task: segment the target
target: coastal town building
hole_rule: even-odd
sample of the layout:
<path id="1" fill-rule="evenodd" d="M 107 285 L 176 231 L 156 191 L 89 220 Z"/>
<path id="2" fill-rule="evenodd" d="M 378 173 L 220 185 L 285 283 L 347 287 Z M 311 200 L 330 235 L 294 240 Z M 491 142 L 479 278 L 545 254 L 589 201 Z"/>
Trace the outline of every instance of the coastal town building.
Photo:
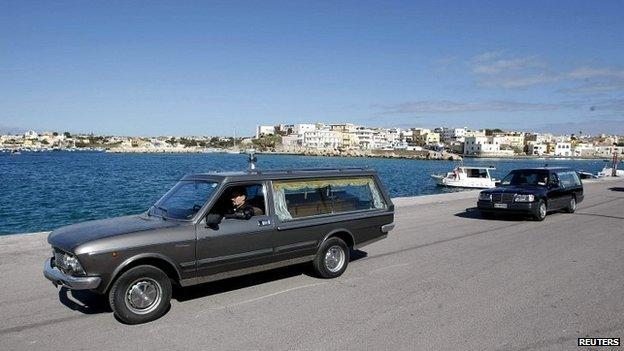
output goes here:
<path id="1" fill-rule="evenodd" d="M 557 156 L 564 157 L 568 157 L 572 156 L 572 150 L 571 143 L 567 142 L 557 142 L 555 145 L 554 155 Z"/>
<path id="2" fill-rule="evenodd" d="M 261 126 L 257 126 L 256 134 L 256 138 L 267 135 L 272 135 L 276 133 L 276 128 L 277 127 L 273 126 L 259 125 Z"/>
<path id="3" fill-rule="evenodd" d="M 432 131 L 430 129 L 422 128 L 414 128 L 410 131 L 412 131 L 411 143 L 415 145 L 421 146 L 432 145 L 436 145 L 440 143 L 440 134 Z"/>
<path id="4" fill-rule="evenodd" d="M 483 136 L 471 136 L 465 138 L 464 155 L 482 157 L 489 157 L 512 156 L 514 155 L 514 151 L 509 149 L 501 149 L 501 142 L 503 141 L 501 137 Z"/>
<path id="5" fill-rule="evenodd" d="M 303 141 L 302 145 L 307 148 L 312 149 L 338 149 L 342 144 L 343 140 L 341 132 L 334 131 L 328 130 L 316 130 L 314 131 L 308 131 L 303 133 Z"/>
<path id="6" fill-rule="evenodd" d="M 577 144 L 573 146 L 572 156 L 577 157 L 590 157 L 595 155 L 596 153 L 596 148 L 593 144 L 589 143 L 577 143 Z"/>
<path id="7" fill-rule="evenodd" d="M 548 148 L 547 144 L 540 143 L 532 141 L 529 141 L 527 144 L 528 153 L 529 155 L 538 156 L 542 156 L 547 153 Z"/>
<path id="8" fill-rule="evenodd" d="M 621 158 L 624 157 L 624 146 L 597 146 L 595 150 L 595 155 L 600 157 L 609 158 L 613 156 L 614 154 Z"/>
<path id="9" fill-rule="evenodd" d="M 499 129 L 477 130 L 443 127 L 432 129 L 418 127 L 410 128 L 387 128 L 364 126 L 351 123 L 300 123 L 298 124 L 260 125 L 256 127 L 255 136 L 248 137 L 202 136 L 179 137 L 173 136 L 143 137 L 119 136 L 99 136 L 91 134 L 72 134 L 68 132 L 30 131 L 17 134 L 0 135 L 0 150 L 9 151 L 16 150 L 57 150 L 72 149 L 113 150 L 117 152 L 206 152 L 228 148 L 238 151 L 249 148 L 262 150 L 297 153 L 312 150 L 339 152 L 360 152 L 405 150 L 410 151 L 428 151 L 478 157 L 494 157 L 525 156 L 548 157 L 611 158 L 614 153 L 624 158 L 624 136 L 602 134 L 595 136 L 586 134 L 554 135 L 550 133 L 541 133 L 517 131 L 503 131 Z"/>
<path id="10" fill-rule="evenodd" d="M 446 144 L 453 143 L 451 142 L 458 141 L 463 142 L 466 134 L 467 128 L 456 128 L 440 127 L 433 130 L 440 135 L 440 141 Z"/>

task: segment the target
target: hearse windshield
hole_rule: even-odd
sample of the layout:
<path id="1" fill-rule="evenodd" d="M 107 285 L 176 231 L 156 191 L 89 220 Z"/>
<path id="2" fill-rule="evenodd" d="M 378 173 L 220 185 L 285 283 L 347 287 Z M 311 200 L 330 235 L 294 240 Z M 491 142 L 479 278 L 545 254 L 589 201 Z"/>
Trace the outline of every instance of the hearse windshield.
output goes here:
<path id="1" fill-rule="evenodd" d="M 501 185 L 523 185 L 542 186 L 546 186 L 548 183 L 548 171 L 538 170 L 516 170 L 511 172 L 501 181 Z"/>
<path id="2" fill-rule="evenodd" d="M 157 202 L 151 207 L 148 213 L 166 218 L 181 220 L 187 220 L 192 219 L 195 215 L 210 198 L 217 187 L 218 183 L 210 181 L 203 181 L 191 180 L 189 181 L 180 181 Z"/>

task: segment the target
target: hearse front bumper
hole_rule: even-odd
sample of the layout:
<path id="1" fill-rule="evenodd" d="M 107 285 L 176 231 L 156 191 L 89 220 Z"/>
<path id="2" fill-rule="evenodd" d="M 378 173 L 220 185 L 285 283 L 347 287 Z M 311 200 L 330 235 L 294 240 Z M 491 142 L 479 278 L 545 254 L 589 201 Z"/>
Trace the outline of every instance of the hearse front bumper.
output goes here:
<path id="1" fill-rule="evenodd" d="M 52 266 L 52 259 L 50 258 L 45 261 L 43 275 L 56 286 L 62 285 L 74 290 L 88 290 L 95 289 L 101 284 L 101 277 L 89 276 L 79 277 L 66 274 L 57 268 Z"/>
<path id="2" fill-rule="evenodd" d="M 477 204 L 478 209 L 483 211 L 492 212 L 517 213 L 526 213 L 531 214 L 537 212 L 538 202 L 522 202 L 500 203 L 489 201 L 479 200 Z"/>

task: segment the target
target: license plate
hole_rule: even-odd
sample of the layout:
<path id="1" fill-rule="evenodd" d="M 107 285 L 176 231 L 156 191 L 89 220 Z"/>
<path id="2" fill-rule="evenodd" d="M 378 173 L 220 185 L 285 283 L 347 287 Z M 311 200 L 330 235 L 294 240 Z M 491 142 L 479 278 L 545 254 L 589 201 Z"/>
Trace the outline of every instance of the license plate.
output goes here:
<path id="1" fill-rule="evenodd" d="M 501 203 L 495 203 L 494 206 L 494 208 L 507 208 L 508 206 L 507 204 Z"/>

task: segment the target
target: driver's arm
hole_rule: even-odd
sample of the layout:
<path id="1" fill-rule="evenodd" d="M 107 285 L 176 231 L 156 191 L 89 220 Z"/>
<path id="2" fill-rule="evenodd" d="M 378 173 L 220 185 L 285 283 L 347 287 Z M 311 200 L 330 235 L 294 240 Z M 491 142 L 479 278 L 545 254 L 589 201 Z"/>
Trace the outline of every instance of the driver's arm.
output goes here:
<path id="1" fill-rule="evenodd" d="M 247 206 L 240 210 L 236 211 L 233 213 L 228 213 L 224 214 L 224 218 L 237 219 L 243 219 L 247 220 L 254 216 L 254 213 L 252 208 Z"/>

